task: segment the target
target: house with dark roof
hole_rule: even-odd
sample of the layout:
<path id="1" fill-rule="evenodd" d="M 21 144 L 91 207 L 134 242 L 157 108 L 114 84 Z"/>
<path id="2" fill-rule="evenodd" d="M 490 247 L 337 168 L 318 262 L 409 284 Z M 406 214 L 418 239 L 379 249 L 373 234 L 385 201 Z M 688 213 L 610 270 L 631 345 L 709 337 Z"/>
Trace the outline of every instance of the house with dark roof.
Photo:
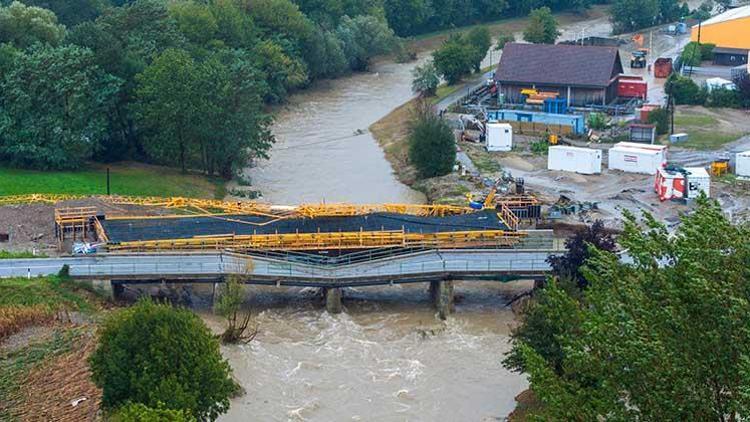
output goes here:
<path id="1" fill-rule="evenodd" d="M 547 92 L 558 92 L 558 98 L 565 98 L 569 106 L 605 105 L 610 103 L 617 97 L 617 80 L 623 69 L 618 49 L 614 47 L 591 46 L 507 43 L 504 48 L 494 78 L 499 93 L 505 103 L 514 103 L 519 104 L 524 102 L 521 90 L 531 88 Z"/>

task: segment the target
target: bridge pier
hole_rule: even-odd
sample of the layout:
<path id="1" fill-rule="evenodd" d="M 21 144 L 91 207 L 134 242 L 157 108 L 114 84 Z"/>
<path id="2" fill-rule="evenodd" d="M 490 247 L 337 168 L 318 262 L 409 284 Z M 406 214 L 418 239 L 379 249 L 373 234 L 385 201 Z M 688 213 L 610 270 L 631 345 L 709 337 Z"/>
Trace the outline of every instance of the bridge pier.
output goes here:
<path id="1" fill-rule="evenodd" d="M 439 317 L 444 320 L 454 311 L 454 285 L 453 280 L 448 279 L 444 280 L 430 282 L 430 296 L 436 309 L 437 309 Z"/>
<path id="2" fill-rule="evenodd" d="M 337 314 L 341 313 L 343 309 L 342 304 L 342 288 L 324 288 L 323 290 L 325 295 L 326 303 L 326 311 L 332 314 Z"/>

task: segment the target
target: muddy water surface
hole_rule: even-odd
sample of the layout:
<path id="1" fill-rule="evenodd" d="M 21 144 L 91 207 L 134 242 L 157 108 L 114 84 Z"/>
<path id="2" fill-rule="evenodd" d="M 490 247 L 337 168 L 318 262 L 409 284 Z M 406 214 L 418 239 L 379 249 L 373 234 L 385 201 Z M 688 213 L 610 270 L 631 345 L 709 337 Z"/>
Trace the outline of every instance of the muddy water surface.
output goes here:
<path id="1" fill-rule="evenodd" d="M 231 409 L 220 421 L 262 420 L 267 421 L 438 421 L 490 421 L 501 419 L 514 408 L 514 396 L 528 386 L 525 378 L 504 369 L 500 363 L 508 347 L 508 334 L 514 315 L 504 304 L 517 293 L 530 287 L 529 283 L 457 283 L 456 292 L 460 299 L 453 317 L 445 323 L 437 322 L 424 285 L 398 286 L 347 290 L 345 313 L 333 316 L 322 311 L 312 292 L 275 290 L 251 293 L 251 303 L 258 311 L 256 320 L 260 328 L 259 336 L 249 345 L 224 347 L 223 354 L 230 362 L 236 376 L 248 393 L 232 401 Z M 221 322 L 206 314 L 210 324 L 217 328 Z"/>

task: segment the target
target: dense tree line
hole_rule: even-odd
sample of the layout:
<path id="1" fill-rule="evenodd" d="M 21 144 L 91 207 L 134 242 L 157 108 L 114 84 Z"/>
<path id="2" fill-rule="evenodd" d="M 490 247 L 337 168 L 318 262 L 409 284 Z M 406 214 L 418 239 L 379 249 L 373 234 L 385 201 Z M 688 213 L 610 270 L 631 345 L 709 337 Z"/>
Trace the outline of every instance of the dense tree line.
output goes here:
<path id="1" fill-rule="evenodd" d="M 89 0 L 27 0 L 0 5 L 0 159 L 14 165 L 42 169 L 76 168 L 88 159 L 107 160 L 134 159 L 193 169 L 227 177 L 253 157 L 265 156 L 273 141 L 265 105 L 283 102 L 291 91 L 308 85 L 311 81 L 367 68 L 372 56 L 390 51 L 396 38 L 382 17 L 372 14 L 362 14 L 353 9 L 324 11 L 329 19 L 310 19 L 291 0 L 145 0 L 125 1 Z"/>
<path id="2" fill-rule="evenodd" d="M 611 11 L 611 17 L 614 32 L 619 33 L 628 32 L 664 23 L 672 22 L 676 21 L 682 17 L 686 17 L 691 13 L 686 3 L 681 3 L 676 0 L 614 0 Z"/>
<path id="3" fill-rule="evenodd" d="M 529 374 L 531 388 L 543 405 L 532 412 L 540 420 L 639 420 L 732 421 L 745 420 L 750 414 L 750 403 L 747 388 L 750 383 L 750 329 L 750 267 L 746 264 L 750 258 L 749 225 L 732 225 L 717 203 L 704 197 L 699 199 L 694 210 L 682 218 L 681 224 L 674 232 L 646 213 L 640 222 L 632 215 L 626 214 L 624 232 L 616 241 L 628 260 L 613 252 L 611 239 L 585 234 L 570 244 L 576 252 L 553 262 L 557 275 L 534 299 L 526 309 L 523 323 L 512 334 L 512 350 L 503 363 L 510 369 Z"/>

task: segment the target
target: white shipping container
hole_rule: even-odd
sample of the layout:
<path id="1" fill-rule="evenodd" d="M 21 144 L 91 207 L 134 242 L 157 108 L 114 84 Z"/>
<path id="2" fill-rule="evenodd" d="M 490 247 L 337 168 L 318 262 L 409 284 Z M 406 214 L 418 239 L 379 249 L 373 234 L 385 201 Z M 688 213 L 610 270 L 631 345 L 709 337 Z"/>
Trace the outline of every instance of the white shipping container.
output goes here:
<path id="1" fill-rule="evenodd" d="M 702 167 L 686 167 L 686 188 L 687 192 L 685 196 L 689 199 L 694 199 L 699 197 L 701 191 L 705 193 L 707 197 L 710 196 L 710 176 L 706 169 Z"/>
<path id="2" fill-rule="evenodd" d="M 507 123 L 486 123 L 487 135 L 486 137 L 487 143 L 486 147 L 488 151 L 494 152 L 495 151 L 511 151 L 512 147 L 512 126 Z"/>
<path id="3" fill-rule="evenodd" d="M 627 172 L 636 173 L 649 174 L 654 175 L 667 161 L 667 146 L 661 145 L 648 145 L 626 142 L 622 142 L 614 145 L 609 151 L 608 156 L 608 165 L 610 169 L 619 170 Z"/>
<path id="4" fill-rule="evenodd" d="M 550 146 L 548 154 L 548 169 L 574 172 L 584 174 L 597 174 L 601 173 L 602 150 L 595 149 L 565 146 Z"/>
<path id="5" fill-rule="evenodd" d="M 737 153 L 736 156 L 735 169 L 735 173 L 738 177 L 743 178 L 750 178 L 750 151 L 744 151 L 746 152 Z"/>

